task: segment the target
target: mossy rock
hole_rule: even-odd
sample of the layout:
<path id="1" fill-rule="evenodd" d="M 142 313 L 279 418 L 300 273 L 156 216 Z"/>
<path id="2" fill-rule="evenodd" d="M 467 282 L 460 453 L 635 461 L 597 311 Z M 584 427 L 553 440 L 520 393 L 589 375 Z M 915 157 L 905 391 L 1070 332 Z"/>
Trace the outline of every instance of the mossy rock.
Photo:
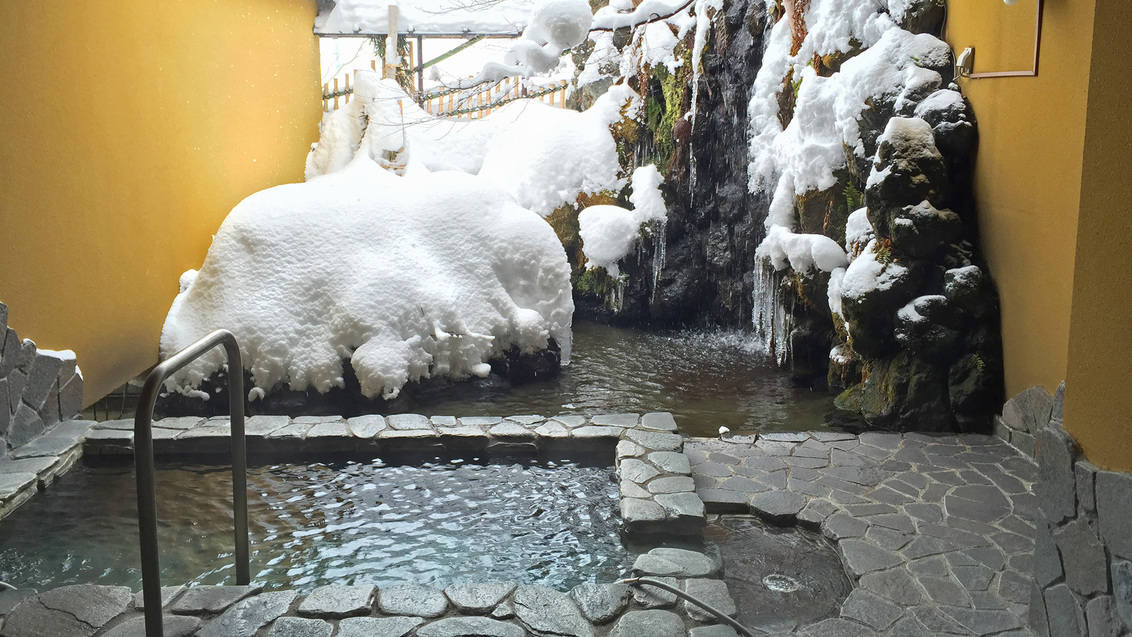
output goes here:
<path id="1" fill-rule="evenodd" d="M 901 352 L 892 357 L 870 361 L 867 366 L 867 376 L 863 382 L 848 389 L 834 400 L 838 408 L 859 412 L 870 425 L 881 429 L 902 431 L 951 432 L 959 430 L 950 405 L 948 389 L 948 370 L 920 359 L 908 352 Z"/>
<path id="2" fill-rule="evenodd" d="M 948 386 L 950 404 L 955 413 L 957 422 L 961 430 L 970 432 L 990 433 L 993 415 L 1000 409 L 1003 402 L 1003 377 L 1000 363 L 990 355 L 973 352 L 964 355 L 949 367 Z"/>
<path id="3" fill-rule="evenodd" d="M 815 234 L 822 234 L 840 243 L 844 243 L 846 222 L 850 213 L 862 206 L 863 195 L 857 188 L 855 180 L 848 169 L 842 168 L 834 171 L 835 185 L 823 190 L 812 190 L 796 197 L 795 206 L 799 221 L 800 232 Z"/>
<path id="4" fill-rule="evenodd" d="M 685 62 L 672 73 L 663 65 L 647 67 L 646 71 L 649 76 L 649 90 L 645 100 L 645 124 L 652 134 L 655 163 L 663 172 L 667 172 L 677 145 L 675 133 L 677 125 L 689 108 L 690 102 L 691 50 L 681 43 L 677 45 L 676 55 L 682 56 Z"/>

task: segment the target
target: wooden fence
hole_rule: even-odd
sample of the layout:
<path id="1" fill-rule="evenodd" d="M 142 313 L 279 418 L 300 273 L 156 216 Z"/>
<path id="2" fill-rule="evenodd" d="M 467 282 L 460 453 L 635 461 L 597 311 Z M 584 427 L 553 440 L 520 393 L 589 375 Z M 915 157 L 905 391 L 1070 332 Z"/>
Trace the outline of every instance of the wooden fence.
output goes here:
<path id="1" fill-rule="evenodd" d="M 536 88 L 529 88 L 516 78 L 507 78 L 502 82 L 486 88 L 480 87 L 467 90 L 449 90 L 433 91 L 414 96 L 419 104 L 426 112 L 442 117 L 458 117 L 476 119 L 484 117 L 505 104 L 520 99 L 537 99 L 552 106 L 565 108 L 568 85 L 567 81 Z M 327 112 L 335 110 L 350 102 L 353 92 L 352 72 L 323 85 L 323 110 Z M 376 71 L 376 61 L 370 64 Z"/>

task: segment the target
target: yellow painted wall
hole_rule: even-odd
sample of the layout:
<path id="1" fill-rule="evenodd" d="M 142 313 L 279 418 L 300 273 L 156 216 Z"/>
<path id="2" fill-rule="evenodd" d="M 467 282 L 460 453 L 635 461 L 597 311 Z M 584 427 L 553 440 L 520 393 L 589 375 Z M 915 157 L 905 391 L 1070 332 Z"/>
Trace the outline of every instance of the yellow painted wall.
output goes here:
<path id="1" fill-rule="evenodd" d="M 1038 77 L 959 80 L 973 106 L 979 125 L 979 145 L 976 168 L 975 188 L 983 247 L 1001 296 L 1007 397 L 1039 383 L 1052 392 L 1067 375 L 1075 245 L 1081 186 L 1081 166 L 1085 135 L 1085 115 L 1093 24 L 1093 0 L 1046 0 L 1040 67 Z M 947 41 L 957 53 L 969 46 L 975 46 L 975 72 L 1028 69 L 1032 64 L 1036 0 L 1021 0 L 1011 7 L 998 0 L 948 0 Z"/>
<path id="2" fill-rule="evenodd" d="M 1076 253 L 1076 266 L 1069 354 L 1065 424 L 1093 463 L 1110 470 L 1132 471 L 1132 393 L 1129 389 L 1132 363 L 1132 183 L 1128 174 L 1132 163 L 1132 84 L 1125 61 L 1128 29 L 1132 22 L 1132 5 L 1126 0 L 1097 0 L 1094 27 Z"/>
<path id="3" fill-rule="evenodd" d="M 316 137 L 321 111 L 317 38 L 311 34 L 317 5 L 313 0 L 173 0 L 156 3 L 144 0 L 41 0 L 0 2 L 0 300 L 9 306 L 11 327 L 43 348 L 75 350 L 86 381 L 85 400 L 88 404 L 157 362 L 159 332 L 184 270 L 200 266 L 215 231 L 229 210 L 245 196 L 272 185 L 302 180 L 304 157 Z"/>

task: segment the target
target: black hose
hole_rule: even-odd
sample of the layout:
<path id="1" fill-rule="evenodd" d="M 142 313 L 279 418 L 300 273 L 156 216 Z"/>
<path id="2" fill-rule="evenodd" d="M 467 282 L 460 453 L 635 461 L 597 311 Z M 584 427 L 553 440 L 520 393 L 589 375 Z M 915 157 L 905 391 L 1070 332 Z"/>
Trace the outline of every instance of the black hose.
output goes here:
<path id="1" fill-rule="evenodd" d="M 700 607 L 720 620 L 734 628 L 742 637 L 756 637 L 750 630 L 742 625 L 738 621 L 706 603 L 692 596 L 677 588 L 663 582 L 643 577 L 622 579 L 618 582 L 638 587 L 644 585 L 660 588 L 676 595 Z"/>

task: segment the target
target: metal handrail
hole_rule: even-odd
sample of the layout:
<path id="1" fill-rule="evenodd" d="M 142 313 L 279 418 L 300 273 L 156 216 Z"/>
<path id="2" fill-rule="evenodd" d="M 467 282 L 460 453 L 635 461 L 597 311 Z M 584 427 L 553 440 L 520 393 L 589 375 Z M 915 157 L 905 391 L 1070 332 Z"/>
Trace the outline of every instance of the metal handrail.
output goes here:
<path id="1" fill-rule="evenodd" d="M 226 330 L 217 330 L 195 342 L 156 366 L 146 377 L 135 416 L 134 435 L 134 451 L 138 501 L 138 511 L 146 637 L 163 637 L 161 586 L 158 550 L 155 472 L 152 433 L 153 410 L 160 387 L 167 378 L 216 346 L 223 345 L 228 359 L 228 389 L 230 401 L 231 445 L 235 531 L 235 553 L 236 581 L 238 585 L 247 585 L 250 581 L 246 462 L 246 446 L 244 422 L 243 379 L 242 360 L 238 344 L 233 334 Z"/>

